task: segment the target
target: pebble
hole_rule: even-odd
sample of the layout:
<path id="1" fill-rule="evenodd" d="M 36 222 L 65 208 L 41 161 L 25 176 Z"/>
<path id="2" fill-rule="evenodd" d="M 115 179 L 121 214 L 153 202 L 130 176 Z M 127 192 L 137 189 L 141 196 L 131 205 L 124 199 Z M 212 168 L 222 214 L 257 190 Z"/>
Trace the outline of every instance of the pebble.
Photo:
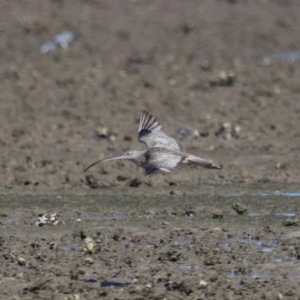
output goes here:
<path id="1" fill-rule="evenodd" d="M 18 264 L 21 266 L 25 266 L 26 264 L 26 260 L 21 257 L 19 257 L 18 260 Z"/>
<path id="2" fill-rule="evenodd" d="M 200 280 L 199 285 L 202 289 L 203 288 L 206 287 L 208 283 L 206 281 L 202 280 Z"/>

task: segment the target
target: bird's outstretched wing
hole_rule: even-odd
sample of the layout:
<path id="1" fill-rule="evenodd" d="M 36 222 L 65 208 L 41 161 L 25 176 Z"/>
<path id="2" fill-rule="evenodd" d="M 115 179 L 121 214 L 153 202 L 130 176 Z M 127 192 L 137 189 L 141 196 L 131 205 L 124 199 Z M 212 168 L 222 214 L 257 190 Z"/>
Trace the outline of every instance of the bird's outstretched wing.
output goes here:
<path id="1" fill-rule="evenodd" d="M 160 147 L 169 149 L 174 150 L 180 150 L 179 146 L 175 139 L 171 138 L 162 131 L 162 127 L 160 124 L 147 110 L 143 109 L 141 115 L 139 127 L 138 138 L 139 141 L 145 143 L 149 147 Z"/>

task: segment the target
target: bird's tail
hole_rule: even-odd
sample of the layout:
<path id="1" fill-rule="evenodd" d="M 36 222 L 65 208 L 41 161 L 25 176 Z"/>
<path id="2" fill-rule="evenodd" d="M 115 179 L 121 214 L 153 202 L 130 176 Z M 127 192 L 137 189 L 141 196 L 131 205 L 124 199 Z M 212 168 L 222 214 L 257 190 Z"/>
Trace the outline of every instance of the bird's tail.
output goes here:
<path id="1" fill-rule="evenodd" d="M 183 158 L 182 163 L 191 164 L 193 164 L 201 166 L 205 168 L 214 169 L 221 169 L 221 167 L 213 163 L 213 161 L 208 159 L 204 159 L 188 154 Z"/>

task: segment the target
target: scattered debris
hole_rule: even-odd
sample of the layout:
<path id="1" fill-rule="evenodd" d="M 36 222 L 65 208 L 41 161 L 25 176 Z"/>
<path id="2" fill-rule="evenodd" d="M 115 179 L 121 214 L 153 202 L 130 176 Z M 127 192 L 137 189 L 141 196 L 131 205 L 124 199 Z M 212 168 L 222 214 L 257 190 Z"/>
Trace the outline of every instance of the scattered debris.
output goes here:
<path id="1" fill-rule="evenodd" d="M 209 81 L 210 86 L 214 86 L 212 87 L 219 86 L 232 86 L 236 78 L 236 73 L 233 71 L 228 71 L 221 70 L 218 74 L 211 77 Z"/>
<path id="2" fill-rule="evenodd" d="M 87 237 L 85 238 L 84 239 L 85 247 L 82 248 L 82 252 L 86 254 L 91 254 L 96 252 L 100 250 L 101 250 L 101 248 L 92 238 L 88 237 Z M 88 258 L 88 259 L 84 260 L 92 265 L 93 262 L 94 261 Z"/>
<path id="3" fill-rule="evenodd" d="M 18 257 L 18 264 L 21 266 L 25 266 L 26 264 L 26 260 L 24 258 L 20 257 Z"/>
<path id="4" fill-rule="evenodd" d="M 199 284 L 200 288 L 205 288 L 208 284 L 206 281 L 202 280 L 200 280 Z"/>
<path id="5" fill-rule="evenodd" d="M 220 259 L 218 258 L 220 257 L 214 256 L 207 256 L 204 260 L 204 265 L 208 266 L 212 266 L 218 264 Z"/>
<path id="6" fill-rule="evenodd" d="M 235 126 L 231 126 L 233 125 L 229 122 L 224 122 L 226 123 L 223 123 L 219 130 L 218 129 L 215 133 L 217 137 L 221 137 L 227 140 L 231 140 L 233 138 L 237 139 L 238 137 L 239 139 L 239 134 L 241 130 L 241 127 L 237 125 Z"/>
<path id="7" fill-rule="evenodd" d="M 99 186 L 98 182 L 94 175 L 86 175 L 85 177 L 87 185 L 94 189 L 98 188 Z"/>
<path id="8" fill-rule="evenodd" d="M 212 213 L 212 218 L 215 219 L 222 219 L 224 215 L 223 211 L 219 209 L 215 209 Z"/>
<path id="9" fill-rule="evenodd" d="M 247 212 L 247 207 L 239 203 L 236 203 L 232 205 L 232 208 L 239 214 L 245 214 L 243 213 Z"/>
<path id="10" fill-rule="evenodd" d="M 178 137 L 178 138 L 182 139 L 189 136 L 195 137 L 199 137 L 199 131 L 196 129 L 190 127 L 184 126 L 177 128 L 176 134 Z"/>
<path id="11" fill-rule="evenodd" d="M 57 248 L 57 242 L 53 241 L 51 243 L 50 241 L 49 248 L 49 249 L 54 250 Z"/>
<path id="12" fill-rule="evenodd" d="M 106 127 L 102 125 L 97 127 L 93 135 L 93 138 L 96 140 L 108 139 L 108 140 L 112 141 L 112 142 L 116 140 L 116 135 L 110 132 L 107 127 Z"/>
<path id="13" fill-rule="evenodd" d="M 62 48 L 67 49 L 70 43 L 75 39 L 76 35 L 75 31 L 64 31 L 54 36 L 54 37 L 51 42 L 48 42 L 42 45 L 40 49 L 41 53 L 44 54 L 51 52 L 57 49 L 58 48 Z"/>
<path id="14" fill-rule="evenodd" d="M 287 219 L 282 222 L 283 225 L 288 227 L 289 226 L 298 226 L 299 224 L 299 220 L 297 219 Z"/>
<path id="15" fill-rule="evenodd" d="M 270 65 L 272 61 L 272 60 L 276 60 L 285 62 L 289 64 L 293 64 L 294 63 L 298 60 L 300 59 L 300 53 L 299 51 L 295 51 L 289 50 L 291 51 L 284 51 L 277 53 L 273 54 L 269 56 L 264 57 L 263 61 L 265 65 Z"/>
<path id="16" fill-rule="evenodd" d="M 36 221 L 35 225 L 38 226 L 52 225 L 56 225 L 60 223 L 62 223 L 57 219 L 61 216 L 59 214 L 55 213 L 50 215 L 49 214 L 45 214 L 39 215 L 38 221 Z"/>
<path id="17" fill-rule="evenodd" d="M 90 252 L 92 252 L 94 250 L 94 246 L 95 246 L 94 242 L 92 238 L 86 237 L 88 238 L 85 238 L 84 242 L 85 242 L 87 250 Z"/>
<path id="18" fill-rule="evenodd" d="M 93 258 L 89 257 L 87 257 L 87 259 L 86 257 L 84 261 L 89 264 L 93 264 L 94 262 Z"/>

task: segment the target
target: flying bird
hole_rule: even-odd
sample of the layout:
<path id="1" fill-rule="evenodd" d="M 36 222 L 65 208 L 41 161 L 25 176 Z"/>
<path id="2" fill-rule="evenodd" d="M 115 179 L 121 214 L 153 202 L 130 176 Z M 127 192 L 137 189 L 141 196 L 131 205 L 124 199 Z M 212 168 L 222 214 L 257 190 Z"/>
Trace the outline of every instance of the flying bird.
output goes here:
<path id="1" fill-rule="evenodd" d="M 210 169 L 221 169 L 218 165 L 214 164 L 212 160 L 207 159 L 203 159 L 181 151 L 177 141 L 164 133 L 160 124 L 147 110 L 142 109 L 138 133 L 138 140 L 147 145 L 147 149 L 140 151 L 135 150 L 129 151 L 120 156 L 103 159 L 97 161 L 88 166 L 84 171 L 85 172 L 100 162 L 122 159 L 128 160 L 133 162 L 138 166 L 143 168 L 147 177 L 151 176 L 158 173 L 169 172 L 179 164 L 181 163 L 198 165 Z"/>

